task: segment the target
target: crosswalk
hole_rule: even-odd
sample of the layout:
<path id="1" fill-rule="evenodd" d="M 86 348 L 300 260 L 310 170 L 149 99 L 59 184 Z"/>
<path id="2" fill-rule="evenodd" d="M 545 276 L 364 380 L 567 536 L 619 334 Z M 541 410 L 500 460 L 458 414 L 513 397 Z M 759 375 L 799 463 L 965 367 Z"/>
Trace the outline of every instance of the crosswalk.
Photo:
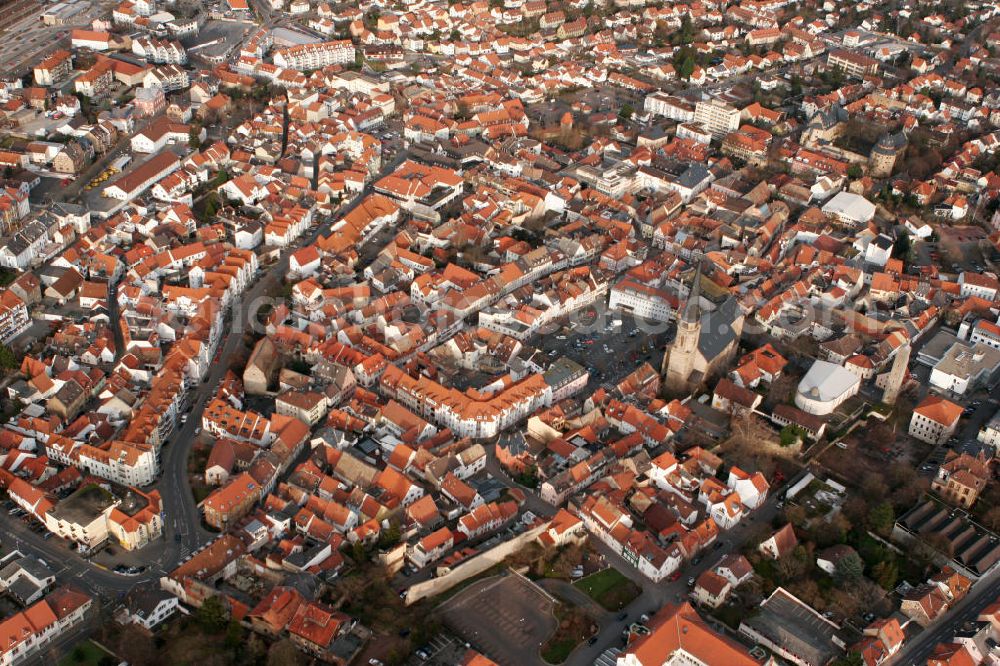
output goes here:
<path id="1" fill-rule="evenodd" d="M 594 662 L 594 666 L 615 666 L 617 662 L 618 657 L 621 653 L 621 649 L 617 647 L 613 647 L 604 651 Z"/>

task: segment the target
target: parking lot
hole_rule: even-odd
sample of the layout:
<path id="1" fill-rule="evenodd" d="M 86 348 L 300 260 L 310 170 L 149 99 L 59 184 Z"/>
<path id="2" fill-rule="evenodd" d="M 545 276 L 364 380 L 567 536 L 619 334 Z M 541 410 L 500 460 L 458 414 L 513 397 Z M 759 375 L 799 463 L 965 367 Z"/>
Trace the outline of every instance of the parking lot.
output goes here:
<path id="1" fill-rule="evenodd" d="M 539 648 L 557 626 L 552 613 L 553 604 L 549 595 L 528 580 L 513 574 L 509 574 L 475 583 L 441 606 L 440 610 L 444 619 L 462 638 L 484 654 L 503 666 L 523 666 L 540 663 Z"/>
<path id="2" fill-rule="evenodd" d="M 659 370 L 667 343 L 673 338 L 674 326 L 663 324 L 648 325 L 634 320 L 631 316 L 613 312 L 582 313 L 572 318 L 570 322 L 554 331 L 536 336 L 528 341 L 554 358 L 564 355 L 589 368 L 591 373 L 588 389 L 592 391 L 603 385 L 614 385 L 644 361 Z"/>
<path id="3" fill-rule="evenodd" d="M 64 25 L 45 25 L 41 19 L 42 12 L 27 16 L 9 27 L 4 33 L 4 38 L 0 40 L 0 71 L 7 75 L 19 76 L 30 73 L 33 65 L 45 55 L 59 48 L 69 48 L 69 32 L 74 28 L 90 26 L 91 22 L 105 11 L 101 6 L 95 3 L 76 3 L 71 7 L 65 5 Z"/>
<path id="4" fill-rule="evenodd" d="M 455 637 L 442 633 L 431 639 L 426 645 L 418 647 L 405 663 L 409 666 L 452 666 L 460 663 L 468 649 L 463 641 Z"/>

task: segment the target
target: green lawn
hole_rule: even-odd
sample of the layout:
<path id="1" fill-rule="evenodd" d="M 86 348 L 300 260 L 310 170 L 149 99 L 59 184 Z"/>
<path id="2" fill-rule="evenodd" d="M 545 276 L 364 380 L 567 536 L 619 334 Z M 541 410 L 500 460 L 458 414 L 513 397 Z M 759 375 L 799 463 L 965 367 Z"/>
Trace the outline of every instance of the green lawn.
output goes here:
<path id="1" fill-rule="evenodd" d="M 550 664 L 561 664 L 567 659 L 579 643 L 578 641 L 571 639 L 563 639 L 546 644 L 542 651 L 541 655 L 544 661 Z"/>
<path id="2" fill-rule="evenodd" d="M 626 606 L 640 594 L 640 588 L 613 567 L 610 567 L 601 571 L 575 582 L 574 586 L 584 592 L 607 610 L 616 611 Z"/>
<path id="3" fill-rule="evenodd" d="M 68 655 L 59 662 L 59 666 L 98 666 L 102 664 L 102 659 L 106 657 L 114 663 L 118 663 L 108 653 L 89 640 L 87 640 L 74 646 Z"/>
<path id="4" fill-rule="evenodd" d="M 588 614 L 579 608 L 562 604 L 557 604 L 553 611 L 558 623 L 556 629 L 542 647 L 539 654 L 547 664 L 560 664 L 565 662 L 578 645 L 596 632 L 598 627 Z"/>

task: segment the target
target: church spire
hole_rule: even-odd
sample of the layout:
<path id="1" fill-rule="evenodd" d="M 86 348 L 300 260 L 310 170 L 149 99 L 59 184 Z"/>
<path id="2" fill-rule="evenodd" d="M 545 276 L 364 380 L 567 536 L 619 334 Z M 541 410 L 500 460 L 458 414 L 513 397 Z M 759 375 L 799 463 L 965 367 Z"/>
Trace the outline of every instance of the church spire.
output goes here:
<path id="1" fill-rule="evenodd" d="M 702 272 L 702 263 L 700 259 L 696 267 L 696 271 L 689 294 L 682 315 L 682 321 L 689 323 L 696 323 L 700 321 L 701 317 L 700 299 Z"/>

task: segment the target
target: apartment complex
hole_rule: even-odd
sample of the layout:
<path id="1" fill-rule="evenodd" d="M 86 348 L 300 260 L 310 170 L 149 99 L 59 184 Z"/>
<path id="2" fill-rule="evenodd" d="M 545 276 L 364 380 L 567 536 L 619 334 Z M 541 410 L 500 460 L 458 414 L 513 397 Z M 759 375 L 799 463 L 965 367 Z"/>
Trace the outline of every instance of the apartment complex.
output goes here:
<path id="1" fill-rule="evenodd" d="M 274 64 L 280 67 L 288 69 L 307 70 L 322 68 L 329 65 L 354 63 L 355 57 L 355 47 L 349 39 L 298 45 L 275 51 L 273 58 Z"/>
<path id="2" fill-rule="evenodd" d="M 693 119 L 716 138 L 720 138 L 738 129 L 740 124 L 740 110 L 717 99 L 713 98 L 696 103 Z"/>

